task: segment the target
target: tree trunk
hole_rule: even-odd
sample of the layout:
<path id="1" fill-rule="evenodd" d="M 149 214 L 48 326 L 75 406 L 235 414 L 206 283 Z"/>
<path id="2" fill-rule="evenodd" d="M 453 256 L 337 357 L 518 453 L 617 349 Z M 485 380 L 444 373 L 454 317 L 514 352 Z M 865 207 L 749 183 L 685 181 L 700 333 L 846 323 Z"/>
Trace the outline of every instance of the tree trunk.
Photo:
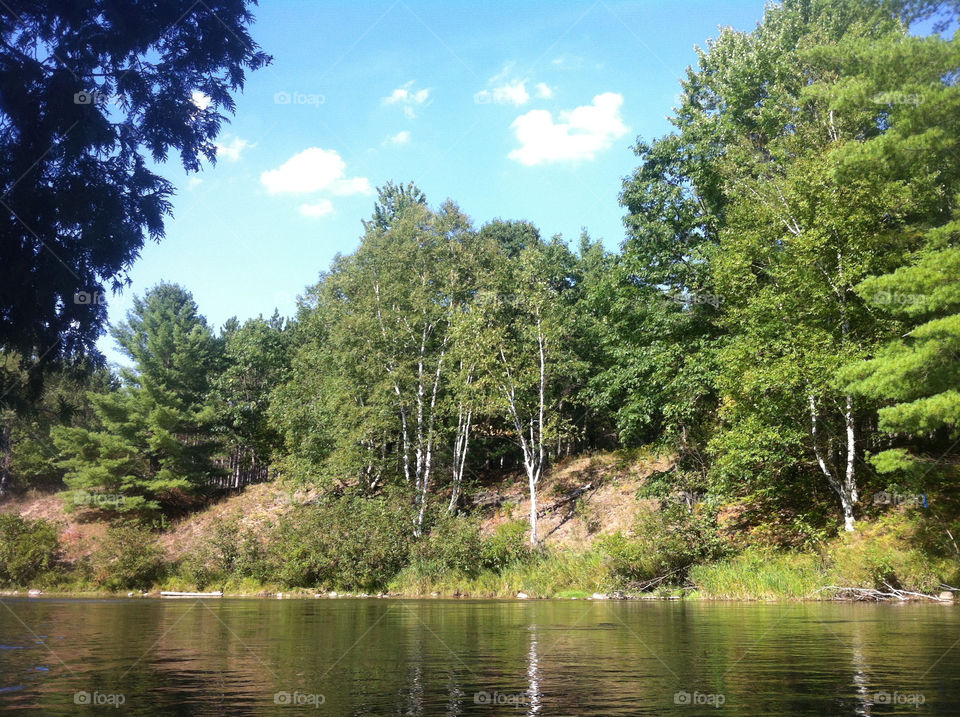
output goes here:
<path id="1" fill-rule="evenodd" d="M 9 487 L 10 479 L 10 470 L 12 459 L 12 444 L 11 435 L 12 431 L 11 422 L 12 419 L 8 416 L 3 421 L 2 426 L 0 426 L 0 499 L 6 496 Z"/>

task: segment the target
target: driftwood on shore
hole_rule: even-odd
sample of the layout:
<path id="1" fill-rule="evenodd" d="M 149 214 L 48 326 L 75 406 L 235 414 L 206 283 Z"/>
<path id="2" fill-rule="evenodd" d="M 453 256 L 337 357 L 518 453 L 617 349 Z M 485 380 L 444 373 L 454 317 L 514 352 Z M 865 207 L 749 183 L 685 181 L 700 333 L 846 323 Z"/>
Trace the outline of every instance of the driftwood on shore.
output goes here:
<path id="1" fill-rule="evenodd" d="M 952 592 L 945 598 L 946 592 L 936 595 L 932 595 L 911 591 L 903 590 L 895 588 L 888 583 L 884 582 L 885 591 L 880 589 L 830 585 L 823 587 L 815 591 L 814 595 L 827 591 L 835 591 L 835 599 L 842 600 L 865 601 L 873 601 L 902 600 L 925 599 L 937 602 L 949 602 L 953 600 Z"/>

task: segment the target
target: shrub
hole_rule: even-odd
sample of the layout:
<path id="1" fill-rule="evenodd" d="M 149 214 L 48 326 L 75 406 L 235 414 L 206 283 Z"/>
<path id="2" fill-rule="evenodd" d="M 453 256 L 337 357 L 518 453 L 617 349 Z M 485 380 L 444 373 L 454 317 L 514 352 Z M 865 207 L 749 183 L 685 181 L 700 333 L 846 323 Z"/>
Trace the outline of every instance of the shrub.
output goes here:
<path id="1" fill-rule="evenodd" d="M 0 584 L 17 587 L 25 586 L 37 578 L 46 576 L 58 566 L 61 550 L 56 526 L 45 520 L 28 520 L 17 515 L 0 514 Z"/>
<path id="2" fill-rule="evenodd" d="M 109 590 L 134 589 L 148 589 L 155 583 L 162 579 L 165 569 L 161 550 L 152 532 L 132 523 L 124 523 L 111 526 L 92 558 L 94 583 Z"/>
<path id="3" fill-rule="evenodd" d="M 484 540 L 481 555 L 483 566 L 497 572 L 512 564 L 527 561 L 532 557 L 528 542 L 529 526 L 525 521 L 510 521 L 501 524 Z"/>
<path id="4" fill-rule="evenodd" d="M 857 532 L 843 535 L 828 546 L 827 555 L 831 568 L 830 582 L 841 587 L 858 587 L 886 590 L 888 585 L 893 588 L 926 593 L 937 592 L 942 582 L 954 578 L 949 567 L 956 562 L 936 558 L 917 546 L 918 522 L 898 513 L 891 513 L 872 523 L 860 522 Z"/>
<path id="5" fill-rule="evenodd" d="M 438 522 L 427 536 L 413 545 L 411 551 L 411 563 L 420 574 L 429 578 L 438 578 L 451 571 L 457 571 L 469 577 L 474 577 L 480 573 L 485 566 L 484 551 L 484 542 L 481 535 L 479 523 L 474 519 L 459 517 L 444 517 Z"/>
<path id="6" fill-rule="evenodd" d="M 690 512 L 685 506 L 672 504 L 658 510 L 648 510 L 640 514 L 629 537 L 618 533 L 601 540 L 600 549 L 608 555 L 611 571 L 615 578 L 626 584 L 641 582 L 672 574 L 674 580 L 682 579 L 691 565 L 721 557 L 726 551 L 726 545 L 718 532 L 714 516 L 699 507 Z"/>
<path id="7" fill-rule="evenodd" d="M 201 590 L 210 585 L 224 582 L 233 577 L 240 578 L 251 578 L 262 583 L 268 579 L 265 550 L 260 540 L 250 530 L 244 530 L 237 518 L 233 517 L 216 523 L 207 542 L 181 559 L 178 574 Z"/>
<path id="8" fill-rule="evenodd" d="M 269 575 L 289 587 L 331 587 L 372 591 L 382 588 L 402 569 L 409 559 L 409 535 L 413 525 L 410 511 L 401 507 L 407 502 L 384 497 L 343 496 L 317 505 L 301 506 L 282 520 L 267 546 L 267 560 Z"/>

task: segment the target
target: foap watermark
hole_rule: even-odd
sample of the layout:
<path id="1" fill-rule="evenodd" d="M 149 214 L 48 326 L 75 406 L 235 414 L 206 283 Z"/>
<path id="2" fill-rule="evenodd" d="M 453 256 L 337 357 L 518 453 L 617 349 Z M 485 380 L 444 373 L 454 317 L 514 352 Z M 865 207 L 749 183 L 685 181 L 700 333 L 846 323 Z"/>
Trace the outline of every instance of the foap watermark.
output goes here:
<path id="1" fill-rule="evenodd" d="M 882 105 L 887 105 L 908 104 L 918 106 L 924 103 L 924 95 L 917 93 L 908 93 L 900 91 L 888 91 L 875 94 L 871 97 L 871 101 L 875 104 Z"/>
<path id="2" fill-rule="evenodd" d="M 311 105 L 318 108 L 320 105 L 325 103 L 325 96 L 321 94 L 297 92 L 280 91 L 274 94 L 274 103 L 280 105 Z"/>
<path id="3" fill-rule="evenodd" d="M 509 693 L 480 691 L 475 693 L 473 697 L 474 703 L 479 705 L 502 706 L 509 706 L 516 708 L 528 706 L 530 701 L 528 693 Z"/>
<path id="4" fill-rule="evenodd" d="M 109 104 L 117 104 L 119 101 L 119 97 L 95 90 L 91 91 L 82 90 L 73 94 L 73 103 L 79 105 L 96 105 L 103 106 Z"/>
<path id="5" fill-rule="evenodd" d="M 126 702 L 126 698 L 124 694 L 120 693 L 105 693 L 97 691 L 92 692 L 82 691 L 76 691 L 73 696 L 74 703 L 78 705 L 85 705 L 107 707 L 112 707 L 117 709 Z"/>
<path id="6" fill-rule="evenodd" d="M 873 696 L 873 700 L 875 704 L 893 705 L 912 705 L 917 706 L 925 704 L 926 699 L 924 694 L 920 693 L 905 693 L 897 692 L 877 691 Z"/>
<path id="7" fill-rule="evenodd" d="M 75 292 L 73 298 L 75 304 L 82 305 L 101 305 L 106 304 L 106 297 L 102 292 L 96 291 L 91 292 L 82 290 Z"/>
<path id="8" fill-rule="evenodd" d="M 697 504 L 702 503 L 707 499 L 707 494 L 704 492 L 699 492 L 683 490 L 672 494 L 665 500 L 690 507 Z"/>
<path id="9" fill-rule="evenodd" d="M 74 491 L 71 497 L 74 505 L 91 507 L 105 509 L 118 509 L 126 503 L 127 497 L 120 494 L 111 494 L 96 492 L 78 491 Z"/>
<path id="10" fill-rule="evenodd" d="M 723 303 L 724 297 L 716 294 L 704 293 L 679 293 L 675 294 L 664 294 L 665 298 L 673 302 L 686 305 L 705 304 L 709 304 L 717 308 Z"/>
<path id="11" fill-rule="evenodd" d="M 911 507 L 918 508 L 916 507 L 928 508 L 927 494 L 903 494 L 890 491 L 881 491 L 873 494 L 873 501 L 874 505 L 887 505 Z"/>
<path id="12" fill-rule="evenodd" d="M 884 291 L 876 293 L 873 297 L 873 302 L 877 304 L 886 304 L 913 305 L 922 303 L 925 299 L 925 296 L 921 294 L 910 294 L 895 292 L 888 292 Z"/>
<path id="13" fill-rule="evenodd" d="M 674 704 L 682 706 L 710 706 L 718 708 L 725 704 L 726 699 L 724 694 L 720 693 L 702 693 L 697 691 L 691 692 L 683 691 L 679 691 L 674 694 Z"/>
<path id="14" fill-rule="evenodd" d="M 314 693 L 306 693 L 298 691 L 291 692 L 287 691 L 279 691 L 274 694 L 274 703 L 278 705 L 302 707 L 312 707 L 317 709 L 325 703 L 325 695 Z"/>

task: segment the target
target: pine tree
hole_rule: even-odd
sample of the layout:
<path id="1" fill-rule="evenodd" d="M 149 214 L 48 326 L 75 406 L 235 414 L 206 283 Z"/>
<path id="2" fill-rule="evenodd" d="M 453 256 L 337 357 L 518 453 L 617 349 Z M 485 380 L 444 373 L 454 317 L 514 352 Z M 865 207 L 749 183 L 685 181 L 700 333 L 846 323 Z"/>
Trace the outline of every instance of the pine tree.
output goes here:
<path id="1" fill-rule="evenodd" d="M 189 292 L 174 284 L 160 284 L 141 298 L 135 298 L 133 311 L 112 333 L 136 367 L 122 372 L 123 387 L 117 392 L 91 396 L 95 412 L 104 430 L 92 431 L 81 428 L 58 428 L 52 435 L 61 455 L 60 465 L 66 469 L 65 483 L 71 490 L 72 502 L 123 511 L 146 511 L 160 509 L 179 492 L 191 492 L 217 474 L 211 458 L 217 447 L 211 434 L 215 413 L 209 402 L 210 383 L 219 369 L 220 347 Z"/>

